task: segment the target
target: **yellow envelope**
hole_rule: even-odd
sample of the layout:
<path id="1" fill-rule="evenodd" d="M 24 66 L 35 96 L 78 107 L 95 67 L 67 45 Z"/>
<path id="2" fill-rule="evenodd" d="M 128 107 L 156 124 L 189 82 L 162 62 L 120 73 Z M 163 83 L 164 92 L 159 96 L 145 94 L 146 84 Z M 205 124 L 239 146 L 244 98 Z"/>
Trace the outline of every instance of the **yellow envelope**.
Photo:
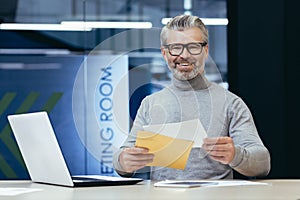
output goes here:
<path id="1" fill-rule="evenodd" d="M 183 170 L 185 167 L 191 150 L 194 142 L 189 140 L 179 139 L 174 138 L 155 133 L 144 131 L 138 131 L 137 135 L 136 144 L 137 147 L 143 147 L 149 149 L 149 153 L 154 153 L 154 159 L 152 163 L 148 164 L 148 166 L 160 166 L 174 168 Z"/>

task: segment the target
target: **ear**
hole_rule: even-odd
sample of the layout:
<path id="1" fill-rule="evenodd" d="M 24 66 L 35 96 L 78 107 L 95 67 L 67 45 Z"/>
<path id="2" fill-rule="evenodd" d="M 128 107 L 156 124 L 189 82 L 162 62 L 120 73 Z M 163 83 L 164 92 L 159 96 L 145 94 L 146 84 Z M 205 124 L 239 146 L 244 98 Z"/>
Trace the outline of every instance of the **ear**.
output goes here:
<path id="1" fill-rule="evenodd" d="M 205 59 L 207 59 L 209 54 L 209 48 L 208 44 L 204 47 L 205 55 Z"/>
<path id="2" fill-rule="evenodd" d="M 164 47 L 159 48 L 161 49 L 161 53 L 165 61 L 167 61 L 166 55 L 166 51 Z"/>

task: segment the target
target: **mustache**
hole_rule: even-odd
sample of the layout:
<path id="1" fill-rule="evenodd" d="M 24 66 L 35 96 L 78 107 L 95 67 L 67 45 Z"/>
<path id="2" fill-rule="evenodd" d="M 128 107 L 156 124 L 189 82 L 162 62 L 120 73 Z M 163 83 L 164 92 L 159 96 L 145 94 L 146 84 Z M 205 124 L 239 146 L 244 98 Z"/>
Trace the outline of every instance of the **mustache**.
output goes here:
<path id="1" fill-rule="evenodd" d="M 189 59 L 184 59 L 179 56 L 178 57 L 174 59 L 173 63 L 177 64 L 184 63 L 189 63 L 194 64 L 195 62 L 193 60 Z"/>

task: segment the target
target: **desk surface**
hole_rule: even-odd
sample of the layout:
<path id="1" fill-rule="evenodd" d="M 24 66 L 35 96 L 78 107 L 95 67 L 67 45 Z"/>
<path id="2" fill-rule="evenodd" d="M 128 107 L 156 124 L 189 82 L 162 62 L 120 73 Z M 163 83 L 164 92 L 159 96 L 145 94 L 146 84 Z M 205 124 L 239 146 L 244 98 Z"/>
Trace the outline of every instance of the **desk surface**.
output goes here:
<path id="1" fill-rule="evenodd" d="M 260 180 L 257 182 L 262 182 L 269 183 L 269 185 L 241 186 L 215 187 L 200 187 L 183 189 L 185 188 L 170 188 L 154 187 L 152 182 L 148 181 L 144 181 L 136 185 L 124 186 L 111 186 L 99 187 L 77 188 L 72 188 L 57 186 L 33 183 L 29 181 L 0 181 L 0 189 L 6 187 L 43 189 L 40 191 L 14 196 L 0 196 L 0 200 L 4 199 L 7 200 L 49 200 L 90 200 L 95 199 L 99 200 L 103 199 L 105 200 L 116 199 L 120 200 L 125 199 L 131 200 L 138 199 L 152 200 L 159 199 L 183 199 L 194 200 L 192 199 L 219 200 L 225 199 L 232 200 L 254 199 L 267 200 L 274 200 L 278 199 L 287 200 L 300 200 L 300 179 L 279 179 L 275 180 Z"/>

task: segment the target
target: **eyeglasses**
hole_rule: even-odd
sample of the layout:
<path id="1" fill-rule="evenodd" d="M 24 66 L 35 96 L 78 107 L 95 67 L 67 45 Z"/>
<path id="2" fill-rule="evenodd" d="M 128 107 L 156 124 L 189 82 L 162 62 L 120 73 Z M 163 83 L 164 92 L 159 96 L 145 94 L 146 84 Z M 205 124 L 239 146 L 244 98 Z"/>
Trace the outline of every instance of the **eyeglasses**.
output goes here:
<path id="1" fill-rule="evenodd" d="M 191 55 L 197 55 L 202 53 L 202 51 L 203 47 L 207 45 L 207 42 L 198 42 L 196 43 L 190 43 L 184 44 L 176 43 L 165 45 L 163 46 L 167 48 L 171 56 L 177 56 L 181 55 L 185 47 Z"/>

